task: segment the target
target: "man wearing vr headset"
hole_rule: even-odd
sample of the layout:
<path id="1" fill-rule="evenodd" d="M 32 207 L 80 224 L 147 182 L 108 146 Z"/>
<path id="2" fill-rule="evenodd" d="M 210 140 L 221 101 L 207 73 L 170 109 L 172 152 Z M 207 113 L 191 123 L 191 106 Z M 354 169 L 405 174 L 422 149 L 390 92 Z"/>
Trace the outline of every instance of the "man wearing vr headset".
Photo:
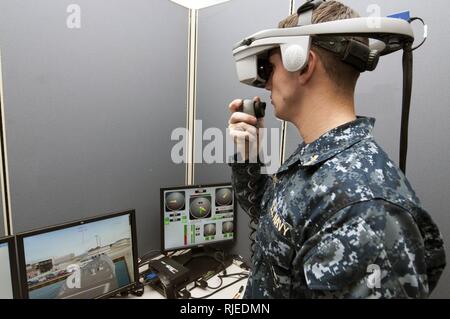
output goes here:
<path id="1" fill-rule="evenodd" d="M 232 113 L 229 122 L 230 134 L 241 147 L 241 154 L 248 162 L 231 164 L 234 189 L 241 207 L 257 221 L 255 250 L 252 260 L 252 272 L 245 294 L 245 298 L 426 298 L 434 289 L 445 266 L 445 256 L 441 234 L 429 215 L 423 208 L 405 176 L 374 140 L 372 133 L 375 119 L 355 116 L 354 90 L 360 71 L 373 69 L 377 63 L 369 56 L 365 64 L 345 59 L 339 47 L 348 47 L 350 41 L 357 41 L 356 46 L 369 44 L 367 38 L 313 37 L 307 65 L 303 69 L 293 72 L 286 70 L 280 48 L 268 50 L 268 63 L 260 62 L 258 76 L 262 82 L 251 84 L 269 89 L 275 114 L 278 118 L 294 123 L 304 141 L 273 177 L 259 173 L 262 164 L 248 161 L 250 151 L 248 142 L 257 140 L 258 131 L 256 127 L 262 127 L 264 121 L 239 111 L 242 101 L 234 100 L 229 107 Z M 337 1 L 327 1 L 315 7 L 311 23 L 317 23 L 358 17 L 353 10 Z M 299 15 L 293 15 L 280 23 L 280 28 L 297 27 Z"/>

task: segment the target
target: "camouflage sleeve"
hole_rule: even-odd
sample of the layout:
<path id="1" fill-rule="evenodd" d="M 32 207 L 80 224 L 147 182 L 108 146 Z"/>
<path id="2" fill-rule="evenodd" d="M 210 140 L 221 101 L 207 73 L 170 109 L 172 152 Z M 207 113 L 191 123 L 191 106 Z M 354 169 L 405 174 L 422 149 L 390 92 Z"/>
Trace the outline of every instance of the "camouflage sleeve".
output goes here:
<path id="1" fill-rule="evenodd" d="M 308 286 L 313 292 L 313 298 L 424 298 L 429 296 L 429 288 L 424 240 L 411 213 L 400 207 L 383 200 L 371 200 L 354 204 L 339 211 L 326 223 L 322 229 L 308 239 L 302 249 L 304 253 L 302 259 L 304 277 Z"/>
<path id="2" fill-rule="evenodd" d="M 427 267 L 427 274 L 430 294 L 434 290 L 441 276 L 446 265 L 446 257 L 442 235 L 429 214 L 420 207 L 416 207 L 412 212 L 414 219 L 419 227 L 423 240 L 424 238 L 425 252 L 425 256 Z"/>
<path id="3" fill-rule="evenodd" d="M 262 164 L 256 163 L 235 163 L 230 165 L 232 169 L 232 183 L 236 198 L 244 211 L 251 216 L 260 216 L 260 211 L 259 206 L 261 202 L 266 182 L 268 178 L 267 175 L 260 174 Z M 255 207 L 257 209 L 251 209 L 251 207 Z"/>

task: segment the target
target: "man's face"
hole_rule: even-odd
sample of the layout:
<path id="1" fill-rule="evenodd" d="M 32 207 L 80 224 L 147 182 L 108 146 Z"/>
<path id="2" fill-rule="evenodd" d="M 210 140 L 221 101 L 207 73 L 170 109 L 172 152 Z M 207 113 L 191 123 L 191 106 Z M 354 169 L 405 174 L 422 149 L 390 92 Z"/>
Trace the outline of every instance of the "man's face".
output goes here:
<path id="1" fill-rule="evenodd" d="M 292 117 L 294 111 L 294 106 L 298 101 L 299 95 L 298 82 L 299 72 L 290 72 L 285 69 L 282 62 L 280 49 L 273 49 L 269 55 L 269 61 L 273 67 L 273 71 L 266 84 L 265 88 L 271 92 L 271 101 L 274 107 L 275 116 L 280 119 L 289 121 Z"/>

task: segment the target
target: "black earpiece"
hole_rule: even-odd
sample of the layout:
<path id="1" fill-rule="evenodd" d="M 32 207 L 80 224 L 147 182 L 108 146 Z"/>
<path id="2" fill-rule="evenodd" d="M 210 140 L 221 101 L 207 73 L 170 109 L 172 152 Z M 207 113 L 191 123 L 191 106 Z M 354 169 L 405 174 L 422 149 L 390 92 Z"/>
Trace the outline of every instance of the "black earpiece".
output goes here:
<path id="1" fill-rule="evenodd" d="M 380 57 L 379 52 L 375 50 L 371 50 L 370 47 L 358 41 L 354 40 L 349 40 L 345 50 L 342 55 L 342 61 L 352 66 L 361 72 L 368 71 L 373 71 L 378 64 L 379 58 Z"/>
<path id="2" fill-rule="evenodd" d="M 325 37 L 317 37 L 313 39 L 313 44 L 333 53 L 339 56 L 343 62 L 353 67 L 360 72 L 373 71 L 377 66 L 379 61 L 380 55 L 379 51 L 373 50 L 367 45 L 356 40 L 352 39 L 346 39 L 343 37 Z"/>

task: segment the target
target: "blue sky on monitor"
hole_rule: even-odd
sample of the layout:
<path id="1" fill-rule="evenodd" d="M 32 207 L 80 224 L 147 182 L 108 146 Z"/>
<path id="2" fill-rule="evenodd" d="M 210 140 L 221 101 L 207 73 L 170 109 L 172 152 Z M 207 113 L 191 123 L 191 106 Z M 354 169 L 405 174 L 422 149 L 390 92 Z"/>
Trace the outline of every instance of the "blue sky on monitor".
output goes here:
<path id="1" fill-rule="evenodd" d="M 129 215 L 124 215 L 108 219 L 75 226 L 68 228 L 24 238 L 25 259 L 27 264 L 49 259 L 56 257 L 61 257 L 73 253 L 76 255 L 84 254 L 88 250 L 97 246 L 97 240 L 101 240 L 101 246 L 109 245 L 123 238 L 131 238 L 131 231 Z"/>

